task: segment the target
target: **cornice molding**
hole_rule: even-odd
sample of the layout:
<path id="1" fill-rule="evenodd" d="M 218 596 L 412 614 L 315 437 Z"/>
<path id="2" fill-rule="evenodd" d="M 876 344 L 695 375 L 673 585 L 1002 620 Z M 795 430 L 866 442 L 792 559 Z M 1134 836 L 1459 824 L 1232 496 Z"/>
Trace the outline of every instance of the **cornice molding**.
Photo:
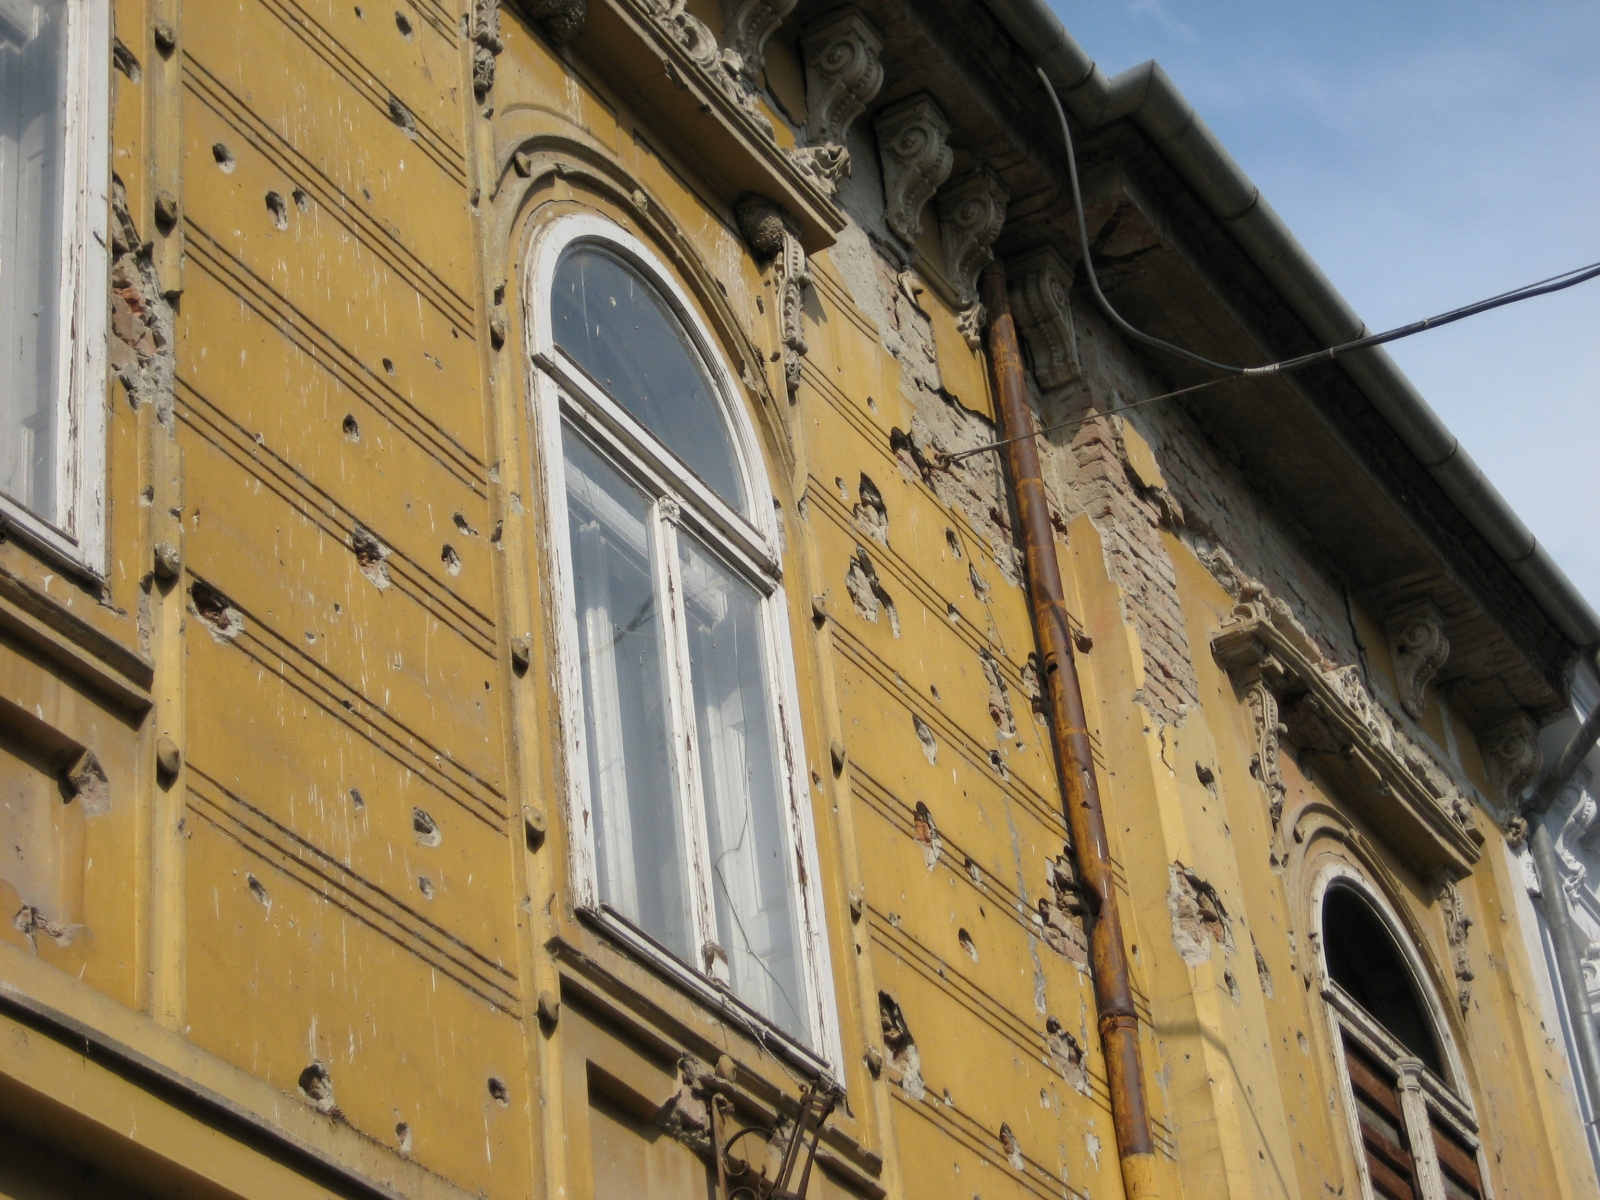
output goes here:
<path id="1" fill-rule="evenodd" d="M 1285 792 L 1279 761 L 1282 740 L 1293 742 L 1306 760 L 1341 785 L 1334 794 L 1385 836 L 1391 847 L 1425 873 L 1448 868 L 1456 879 L 1467 875 L 1479 857 L 1482 838 L 1474 828 L 1469 802 L 1447 772 L 1381 708 L 1367 689 L 1356 666 L 1332 666 L 1283 601 L 1270 596 L 1259 584 L 1246 584 L 1230 617 L 1212 640 L 1213 655 L 1250 702 L 1257 733 L 1257 751 L 1251 770 L 1268 794 L 1277 826 Z"/>

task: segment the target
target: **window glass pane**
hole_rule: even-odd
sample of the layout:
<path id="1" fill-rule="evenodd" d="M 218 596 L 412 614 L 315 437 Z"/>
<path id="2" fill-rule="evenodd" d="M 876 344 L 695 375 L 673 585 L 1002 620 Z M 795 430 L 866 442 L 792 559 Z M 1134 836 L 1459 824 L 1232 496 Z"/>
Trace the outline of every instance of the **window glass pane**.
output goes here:
<path id="1" fill-rule="evenodd" d="M 566 251 L 557 268 L 550 305 L 555 341 L 637 419 L 731 506 L 744 511 L 744 497 L 732 442 L 702 360 L 683 325 L 657 290 L 634 269 L 603 248 L 581 243 Z"/>
<path id="2" fill-rule="evenodd" d="M 56 492 L 56 368 L 60 251 L 65 95 L 66 0 L 5 0 L 0 5 L 0 491 L 47 520 L 60 522 Z"/>
<path id="3" fill-rule="evenodd" d="M 725 950 L 734 994 L 802 1040 L 809 1036 L 799 979 L 793 905 L 790 894 L 781 779 L 762 641 L 762 599 L 752 587 L 736 578 L 687 534 L 679 538 L 702 784 L 706 803 L 719 945 Z"/>
<path id="4" fill-rule="evenodd" d="M 571 430 L 562 430 L 590 788 L 600 897 L 676 954 L 692 961 L 684 834 L 673 790 L 663 659 L 664 624 L 657 605 L 649 530 L 649 502 Z"/>

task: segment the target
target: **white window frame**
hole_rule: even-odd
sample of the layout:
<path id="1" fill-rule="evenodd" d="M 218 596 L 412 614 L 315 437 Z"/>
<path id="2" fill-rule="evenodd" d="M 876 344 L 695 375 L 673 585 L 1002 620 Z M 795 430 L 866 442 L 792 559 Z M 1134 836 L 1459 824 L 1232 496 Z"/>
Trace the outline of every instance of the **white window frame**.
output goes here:
<path id="1" fill-rule="evenodd" d="M 811 1074 L 833 1073 L 842 1059 L 804 743 L 798 718 L 799 707 L 775 506 L 756 432 L 727 363 L 681 287 L 644 244 L 604 217 L 579 213 L 558 218 L 535 232 L 524 273 L 526 361 L 546 519 L 550 586 L 565 752 L 572 883 L 581 913 L 677 985 L 755 1034 L 764 1045 Z M 577 430 L 652 498 L 651 523 L 664 578 L 676 578 L 679 524 L 726 560 L 729 567 L 764 595 L 764 657 L 776 730 L 785 813 L 786 861 L 799 943 L 796 949 L 811 1040 L 803 1043 L 742 1002 L 724 984 L 669 952 L 600 900 L 585 726 L 562 441 L 563 422 Z M 696 343 L 731 437 L 750 516 L 741 515 L 687 470 L 655 436 L 610 397 L 554 342 L 550 297 L 557 265 L 565 249 L 580 241 L 599 245 L 626 262 L 656 286 Z M 671 739 L 680 749 L 677 758 L 683 825 L 691 842 L 690 859 L 709 862 L 702 805 L 680 587 L 671 587 L 668 628 L 677 644 L 663 665 L 669 677 Z M 684 863 L 697 948 L 711 940 L 715 922 L 709 874 Z"/>
<path id="2" fill-rule="evenodd" d="M 68 0 L 65 134 L 60 255 L 63 268 L 58 298 L 55 451 L 59 520 L 52 523 L 0 492 L 0 511 L 8 527 L 29 541 L 99 578 L 106 577 L 106 376 L 109 292 L 111 25 L 110 0 Z"/>
<path id="3" fill-rule="evenodd" d="M 1475 1153 L 1484 1200 L 1493 1200 L 1493 1187 L 1460 1053 L 1450 1032 L 1442 1004 L 1430 983 L 1420 952 L 1404 932 L 1404 925 L 1384 894 L 1348 863 L 1331 863 L 1318 873 L 1313 884 L 1313 931 L 1319 989 L 1330 1033 L 1344 1113 L 1365 1200 L 1377 1200 L 1369 1174 L 1360 1121 L 1343 1046 L 1347 1038 L 1360 1046 L 1376 1061 L 1394 1070 L 1396 1060 L 1413 1058 L 1412 1052 L 1402 1045 L 1331 978 L 1326 959 L 1326 943 L 1323 931 L 1324 906 L 1329 890 L 1337 885 L 1356 891 L 1385 925 L 1401 955 L 1432 1032 L 1446 1078 L 1425 1067 L 1414 1071 L 1428 1115 L 1451 1129 Z M 1441 1187 L 1436 1195 L 1430 1193 L 1430 1184 L 1436 1184 L 1437 1165 L 1432 1180 L 1424 1180 L 1421 1168 L 1417 1180 L 1426 1200 L 1447 1200 Z M 1407 1123 L 1407 1134 L 1415 1147 L 1419 1135 Z M 1431 1129 L 1426 1142 L 1431 1158 Z"/>

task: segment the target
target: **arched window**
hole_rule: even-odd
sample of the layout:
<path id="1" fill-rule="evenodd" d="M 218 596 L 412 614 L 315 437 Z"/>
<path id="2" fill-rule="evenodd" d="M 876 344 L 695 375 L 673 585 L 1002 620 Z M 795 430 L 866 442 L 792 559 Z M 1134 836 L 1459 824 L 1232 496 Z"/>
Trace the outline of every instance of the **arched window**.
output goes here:
<path id="1" fill-rule="evenodd" d="M 682 295 L 637 242 L 597 217 L 558 221 L 539 239 L 529 284 L 540 413 L 559 592 L 577 888 L 594 911 L 637 950 L 669 966 L 678 978 L 723 1003 L 728 995 L 814 1053 L 828 1043 L 824 951 L 810 865 L 809 797 L 801 774 L 773 505 L 749 427 L 718 356 Z"/>
<path id="2" fill-rule="evenodd" d="M 1342 1049 L 1354 1125 L 1358 1133 L 1369 1196 L 1391 1200 L 1477 1200 L 1482 1194 L 1477 1135 L 1469 1107 L 1454 1093 L 1437 1025 L 1413 967 L 1391 927 L 1367 896 L 1343 880 L 1330 885 L 1322 900 L 1321 931 L 1325 970 L 1324 995 L 1329 1000 Z"/>

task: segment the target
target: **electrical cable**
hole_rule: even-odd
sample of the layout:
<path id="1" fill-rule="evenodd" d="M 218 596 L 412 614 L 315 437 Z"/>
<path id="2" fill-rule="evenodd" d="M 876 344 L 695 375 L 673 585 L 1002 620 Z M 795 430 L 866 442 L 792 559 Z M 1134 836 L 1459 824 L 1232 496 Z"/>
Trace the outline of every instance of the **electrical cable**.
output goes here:
<path id="1" fill-rule="evenodd" d="M 1128 336 L 1205 368 L 1223 373 L 1222 377 L 1123 406 L 1119 412 L 1198 391 L 1233 379 L 1283 374 L 1315 364 L 1329 362 L 1346 353 L 1392 342 L 1526 299 L 1563 290 L 1600 276 L 1600 262 L 1575 268 L 1471 304 L 1379 333 L 1358 338 L 1321 350 L 1261 366 L 1245 367 L 1217 362 L 1134 327 L 1117 312 L 1103 292 L 1093 264 L 1075 152 L 1068 119 L 1053 85 L 1042 68 L 1035 68 L 1061 125 L 1083 262 L 1090 289 L 1099 308 L 1114 325 Z M 1029 437 L 1082 424 L 1096 418 L 1086 417 L 942 457 L 949 463 Z"/>

